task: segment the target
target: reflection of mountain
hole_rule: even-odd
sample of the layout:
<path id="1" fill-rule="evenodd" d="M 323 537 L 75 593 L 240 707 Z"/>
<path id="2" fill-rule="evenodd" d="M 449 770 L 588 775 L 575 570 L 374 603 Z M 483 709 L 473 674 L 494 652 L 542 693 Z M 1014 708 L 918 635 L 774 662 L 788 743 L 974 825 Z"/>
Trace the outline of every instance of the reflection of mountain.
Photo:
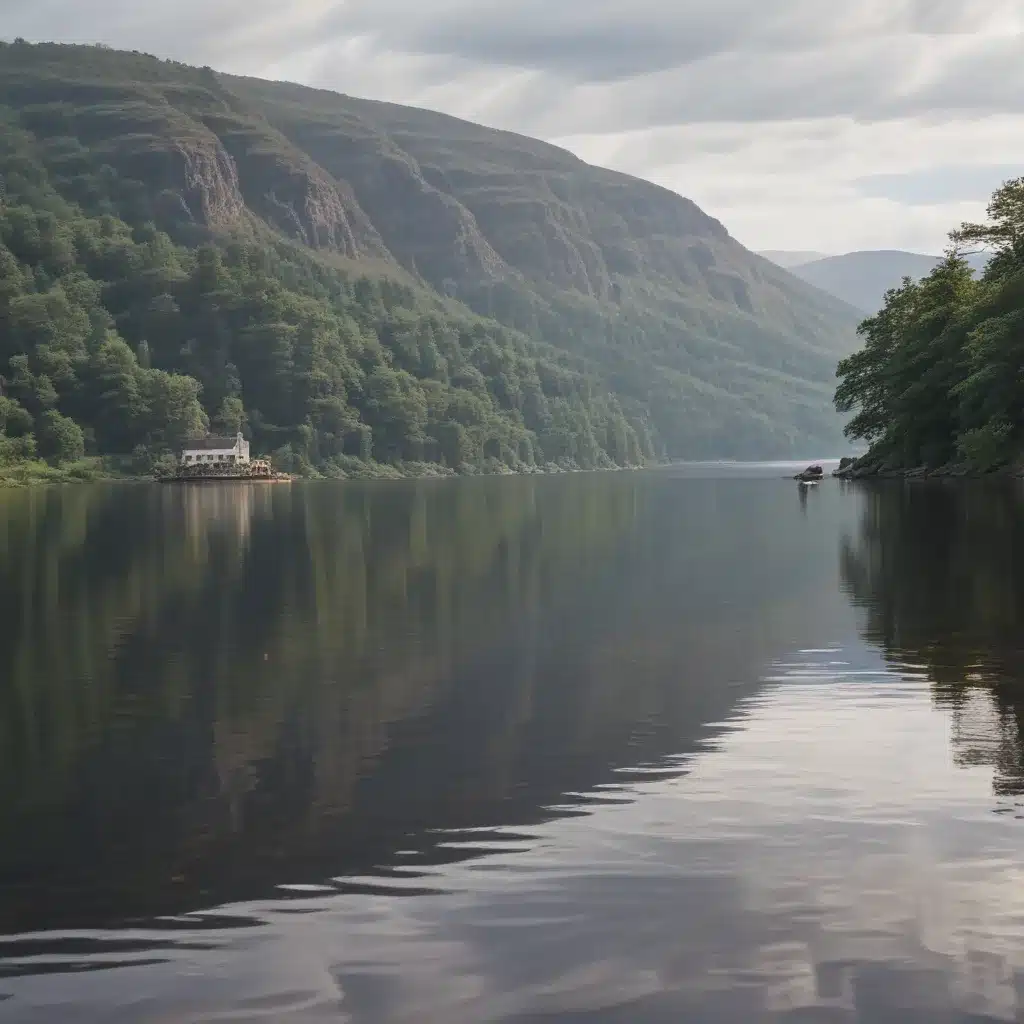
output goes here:
<path id="1" fill-rule="evenodd" d="M 878 487 L 867 494 L 858 538 L 846 541 L 841 554 L 843 576 L 855 600 L 867 607 L 866 638 L 880 645 L 894 664 L 924 667 L 932 681 L 936 699 L 952 711 L 954 754 L 962 765 L 990 764 L 995 770 L 995 790 L 1001 794 L 1024 795 L 1024 630 L 1024 492 L 1012 486 L 948 486 Z"/>
<path id="2" fill-rule="evenodd" d="M 833 568 L 829 534 L 800 513 L 791 487 L 755 481 L 699 481 L 616 474 L 566 478 L 264 488 L 235 508 L 177 488 L 83 489 L 40 496 L 3 496 L 8 545 L 0 554 L 0 596 L 28 595 L 25 608 L 6 607 L 0 631 L 0 927 L 86 924 L 264 894 L 280 881 L 317 881 L 387 863 L 399 847 L 450 860 L 434 830 L 538 822 L 573 793 L 615 780 L 615 770 L 699 745 L 709 724 L 726 718 L 760 665 L 815 634 L 802 596 Z"/>

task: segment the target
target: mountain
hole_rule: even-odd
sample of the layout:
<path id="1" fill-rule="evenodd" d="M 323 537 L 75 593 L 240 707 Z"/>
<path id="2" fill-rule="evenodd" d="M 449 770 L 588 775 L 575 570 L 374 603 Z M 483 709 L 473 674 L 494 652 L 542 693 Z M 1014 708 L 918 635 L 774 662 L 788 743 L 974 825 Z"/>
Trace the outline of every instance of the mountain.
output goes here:
<path id="1" fill-rule="evenodd" d="M 0 48 L 0 99 L 8 199 L 63 219 L 85 217 L 92 240 L 114 232 L 148 248 L 119 264 L 96 254 L 73 270 L 91 278 L 112 330 L 134 351 L 145 341 L 147 368 L 197 380 L 200 417 L 215 418 L 227 398 L 261 447 L 286 443 L 316 464 L 337 454 L 372 460 L 478 463 L 487 457 L 517 469 L 524 463 L 619 464 L 642 457 L 776 456 L 829 448 L 843 443 L 831 400 L 836 360 L 854 349 L 857 312 L 748 251 L 691 201 L 645 181 L 589 165 L 558 147 L 435 113 L 286 84 L 237 77 L 107 48 L 17 42 Z M 295 380 L 294 337 L 305 337 L 300 304 L 316 300 L 337 353 L 325 342 L 316 350 L 323 365 Z M 9 228 L 4 238 L 30 291 L 51 283 L 58 266 L 42 265 L 21 231 Z M 144 277 L 153 246 L 175 245 L 175 273 L 192 281 L 155 285 Z M 291 295 L 288 316 L 258 300 L 254 276 Z M 211 300 L 196 262 L 209 248 L 206 277 L 235 294 L 229 303 Z M 334 409 L 329 430 L 321 413 L 325 401 Z M 56 407 L 74 419 L 70 396 Z M 50 377 L 41 363 L 22 374 Z M 352 320 L 362 333 L 357 343 L 346 324 Z"/>
<path id="2" fill-rule="evenodd" d="M 825 258 L 830 254 L 813 251 L 766 250 L 757 252 L 759 255 L 782 267 L 787 269 L 817 260 Z"/>
<path id="3" fill-rule="evenodd" d="M 780 263 L 801 279 L 868 314 L 881 308 L 886 291 L 899 285 L 905 276 L 916 280 L 928 275 L 940 261 L 941 257 L 898 250 L 856 251 L 855 252 L 815 259 L 806 262 Z M 979 255 L 971 255 L 967 260 L 975 270 L 983 269 L 986 259 Z"/>

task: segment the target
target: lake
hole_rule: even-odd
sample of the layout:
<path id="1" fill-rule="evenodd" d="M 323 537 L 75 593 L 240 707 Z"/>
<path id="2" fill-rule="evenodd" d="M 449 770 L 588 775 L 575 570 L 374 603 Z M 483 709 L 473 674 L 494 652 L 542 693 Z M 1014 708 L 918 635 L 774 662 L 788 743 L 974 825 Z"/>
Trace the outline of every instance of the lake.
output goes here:
<path id="1" fill-rule="evenodd" d="M 975 1022 L 1024 1020 L 1024 490 L 995 483 L 824 484 L 800 491 L 782 466 L 702 466 L 642 472 L 515 478 L 190 487 L 123 485 L 0 491 L 0 1020 L 7 1022 L 506 1022 Z"/>

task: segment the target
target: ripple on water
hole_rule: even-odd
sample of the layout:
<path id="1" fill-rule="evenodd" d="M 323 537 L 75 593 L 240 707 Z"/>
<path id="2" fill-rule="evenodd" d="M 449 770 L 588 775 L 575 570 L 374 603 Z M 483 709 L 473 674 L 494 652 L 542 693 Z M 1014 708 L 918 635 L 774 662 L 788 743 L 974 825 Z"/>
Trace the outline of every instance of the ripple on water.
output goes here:
<path id="1" fill-rule="evenodd" d="M 281 883 L 282 897 L 219 914 L 164 919 L 161 927 L 177 934 L 25 936 L 5 943 L 3 982 L 20 997 L 57 975 L 124 968 L 159 994 L 159 1013 L 137 1006 L 140 1020 L 214 1019 L 214 1006 L 238 1019 L 359 1020 L 529 1021 L 556 1017 L 639 1021 L 759 1019 L 901 1021 L 942 1013 L 952 1020 L 1014 1020 L 1017 980 L 1024 968 L 1024 879 L 1019 826 L 993 814 L 992 766 L 976 755 L 965 766 L 949 755 L 949 714 L 935 703 L 922 675 L 862 664 L 866 655 L 828 647 L 777 660 L 765 675 L 765 686 L 714 727 L 699 752 L 614 769 L 614 781 L 562 796 L 576 816 L 554 816 L 534 826 L 435 830 L 433 850 L 445 852 L 444 863 L 416 864 L 423 851 L 407 847 L 396 865 L 323 883 Z M 979 706 L 957 736 L 975 751 L 999 722 Z M 217 952 L 219 983 L 209 974 L 209 955 Z M 195 982 L 191 998 L 171 976 Z M 305 909 L 298 919 L 288 913 L 293 901 Z"/>

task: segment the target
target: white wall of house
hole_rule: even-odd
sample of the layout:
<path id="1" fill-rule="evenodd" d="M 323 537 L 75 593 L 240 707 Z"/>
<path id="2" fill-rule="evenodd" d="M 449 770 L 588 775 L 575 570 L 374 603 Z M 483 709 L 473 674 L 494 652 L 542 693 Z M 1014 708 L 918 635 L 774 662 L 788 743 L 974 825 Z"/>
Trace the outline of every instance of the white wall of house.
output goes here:
<path id="1" fill-rule="evenodd" d="M 194 463 L 203 462 L 208 463 L 238 461 L 236 449 L 232 449 L 196 450 L 187 449 L 183 452 L 182 461 L 186 463 Z"/>
<path id="2" fill-rule="evenodd" d="M 246 464 L 250 462 L 250 444 L 239 434 L 233 447 L 218 449 L 184 449 L 180 460 L 183 465 L 227 463 Z"/>

